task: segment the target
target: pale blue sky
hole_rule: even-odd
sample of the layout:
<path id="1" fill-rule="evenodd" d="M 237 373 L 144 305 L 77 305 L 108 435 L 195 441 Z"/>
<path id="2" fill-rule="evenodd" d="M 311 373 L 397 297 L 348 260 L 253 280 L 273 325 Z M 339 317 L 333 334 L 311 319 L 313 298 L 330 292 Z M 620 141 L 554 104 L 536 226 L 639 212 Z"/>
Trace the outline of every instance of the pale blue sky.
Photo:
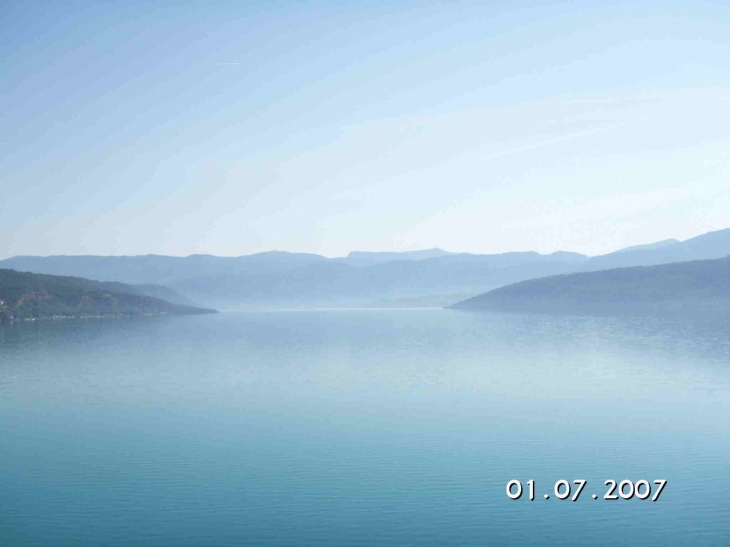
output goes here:
<path id="1" fill-rule="evenodd" d="M 92 2 L 0 3 L 0 258 L 20 254 L 245 254 L 273 249 L 341 255 L 351 250 L 407 250 L 438 246 L 452 251 L 481 252 L 570 250 L 592 254 L 670 237 L 683 239 L 730 224 L 730 2 L 490 2 L 129 2 L 101 6 Z"/>

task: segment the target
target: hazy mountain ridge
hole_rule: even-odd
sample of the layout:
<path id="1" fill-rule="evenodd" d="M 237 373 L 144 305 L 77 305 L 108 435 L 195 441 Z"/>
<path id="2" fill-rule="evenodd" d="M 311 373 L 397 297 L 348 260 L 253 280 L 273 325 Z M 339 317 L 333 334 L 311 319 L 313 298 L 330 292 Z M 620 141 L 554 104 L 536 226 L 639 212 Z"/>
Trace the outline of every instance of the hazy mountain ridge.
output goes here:
<path id="1" fill-rule="evenodd" d="M 502 287 L 455 304 L 451 308 L 519 312 L 563 313 L 690 312 L 714 311 L 730 312 L 730 256 L 720 259 L 684 262 L 652 266 L 644 266 L 569 274 L 530 280 Z"/>
<path id="2" fill-rule="evenodd" d="M 453 254 L 438 248 L 431 249 L 401 252 L 375 252 L 351 251 L 346 257 L 332 259 L 357 267 L 365 267 L 395 260 L 420 260 L 450 255 Z"/>
<path id="3" fill-rule="evenodd" d="M 628 247 L 620 249 L 611 254 L 621 253 L 640 250 L 654 250 L 667 247 L 681 242 L 675 239 L 668 239 L 652 243 L 635 245 Z"/>
<path id="4" fill-rule="evenodd" d="M 185 257 L 178 257 L 161 255 L 105 256 L 88 255 L 72 256 L 59 255 L 46 257 L 28 256 L 18 256 L 0 261 L 0 267 L 51 275 L 77 276 L 100 281 L 116 281 L 132 284 L 157 284 L 164 285 L 200 276 L 241 275 L 261 274 L 296 268 L 313 262 L 329 260 L 322 256 L 303 253 L 289 253 L 274 251 L 238 257 L 221 257 L 210 255 L 192 255 Z"/>
<path id="5" fill-rule="evenodd" d="M 590 258 L 580 269 L 580 271 L 594 271 L 615 268 L 638 266 L 647 266 L 680 262 L 721 258 L 730 255 L 730 228 L 711 232 L 680 242 L 671 242 L 674 240 L 667 240 L 647 245 L 634 246 L 608 254 Z"/>
<path id="6" fill-rule="evenodd" d="M 84 278 L 45 275 L 0 268 L 0 321 L 5 322 L 20 319 L 41 319 L 57 317 L 124 316 L 215 313 L 215 310 L 179 305 L 143 294 L 140 288 L 114 282 L 110 283 L 96 282 Z"/>
<path id="7" fill-rule="evenodd" d="M 132 256 L 62 256 L 40 257 L 19 256 L 0 261 L 0 266 L 39 273 L 76 276 L 103 281 L 116 281 L 136 285 L 141 293 L 184 305 L 200 302 L 207 306 L 232 309 L 243 307 L 292 306 L 362 306 L 425 302 L 449 305 L 452 297 L 462 298 L 526 280 L 564 274 L 716 258 L 730 255 L 730 229 L 708 233 L 682 242 L 670 239 L 648 244 L 631 246 L 609 254 L 590 258 L 581 254 L 561 251 L 546 255 L 531 251 L 494 254 L 451 253 L 438 248 L 404 252 L 351 252 L 346 257 L 330 258 L 314 254 L 274 251 L 236 257 L 221 257 L 200 254 L 181 257 L 154 255 Z"/>
<path id="8" fill-rule="evenodd" d="M 362 305 L 377 301 L 381 303 L 389 299 L 415 301 L 421 298 L 457 293 L 473 294 L 511 282 L 571 271 L 576 264 L 576 255 L 570 254 L 543 255 L 530 252 L 495 255 L 478 255 L 456 254 L 418 260 L 394 260 L 367 267 L 358 267 L 335 261 L 319 262 L 291 270 L 247 277 L 231 276 L 197 278 L 174 284 L 175 289 L 196 299 L 218 305 L 262 305 L 269 303 L 284 305 Z"/>
<path id="9" fill-rule="evenodd" d="M 0 266 L 56 275 L 72 275 L 105 281 L 164 285 L 195 301 L 217 307 L 238 307 L 242 305 L 303 305 L 362 304 L 390 299 L 415 301 L 423 297 L 438 297 L 449 294 L 474 294 L 511 282 L 569 271 L 588 258 L 576 253 L 561 252 L 545 255 L 534 252 L 519 252 L 490 255 L 454 254 L 438 249 L 401 253 L 350 253 L 349 257 L 331 259 L 322 256 L 302 253 L 269 252 L 239 257 L 216 257 L 208 255 L 192 255 L 188 257 L 170 257 L 155 255 L 124 257 L 108 257 L 88 256 L 16 257 L 0 261 Z"/>

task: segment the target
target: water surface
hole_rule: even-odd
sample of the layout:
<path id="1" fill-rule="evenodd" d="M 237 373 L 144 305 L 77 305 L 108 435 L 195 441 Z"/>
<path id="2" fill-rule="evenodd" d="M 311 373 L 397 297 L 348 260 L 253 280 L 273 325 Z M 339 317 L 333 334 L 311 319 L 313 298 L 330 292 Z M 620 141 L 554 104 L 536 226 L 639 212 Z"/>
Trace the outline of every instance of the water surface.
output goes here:
<path id="1" fill-rule="evenodd" d="M 69 321 L 11 325 L 0 328 L 0 545 L 315 545 L 319 546 L 563 544 L 730 545 L 730 435 L 730 323 L 719 319 L 554 317 L 471 313 L 442 310 L 340 311 L 249 313 L 128 320 Z M 660 500 L 603 501 L 605 479 L 668 479 Z M 552 496 L 556 479 L 588 479 L 588 485 L 576 503 Z M 509 479 L 536 480 L 538 499 L 510 501 L 503 490 Z"/>

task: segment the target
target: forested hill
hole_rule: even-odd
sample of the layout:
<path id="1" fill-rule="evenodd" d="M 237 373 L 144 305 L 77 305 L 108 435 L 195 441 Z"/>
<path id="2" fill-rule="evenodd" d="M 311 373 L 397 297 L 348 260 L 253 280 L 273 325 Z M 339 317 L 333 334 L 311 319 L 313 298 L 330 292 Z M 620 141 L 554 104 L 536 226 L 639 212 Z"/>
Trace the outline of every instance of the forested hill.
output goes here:
<path id="1" fill-rule="evenodd" d="M 521 282 L 496 289 L 461 302 L 451 307 L 458 309 L 477 309 L 522 312 L 540 312 L 615 313 L 648 311 L 653 312 L 730 312 L 730 257 L 720 259 L 686 262 L 646 267 L 621 268 L 596 272 L 561 275 Z"/>
<path id="2" fill-rule="evenodd" d="M 146 315 L 215 313 L 214 310 L 176 304 L 140 293 L 140 288 L 120 283 L 103 283 L 75 277 L 67 277 L 28 273 L 5 269 L 0 269 L 0 321 L 5 322 L 21 319 L 41 319 L 57 317 L 139 316 Z"/>

